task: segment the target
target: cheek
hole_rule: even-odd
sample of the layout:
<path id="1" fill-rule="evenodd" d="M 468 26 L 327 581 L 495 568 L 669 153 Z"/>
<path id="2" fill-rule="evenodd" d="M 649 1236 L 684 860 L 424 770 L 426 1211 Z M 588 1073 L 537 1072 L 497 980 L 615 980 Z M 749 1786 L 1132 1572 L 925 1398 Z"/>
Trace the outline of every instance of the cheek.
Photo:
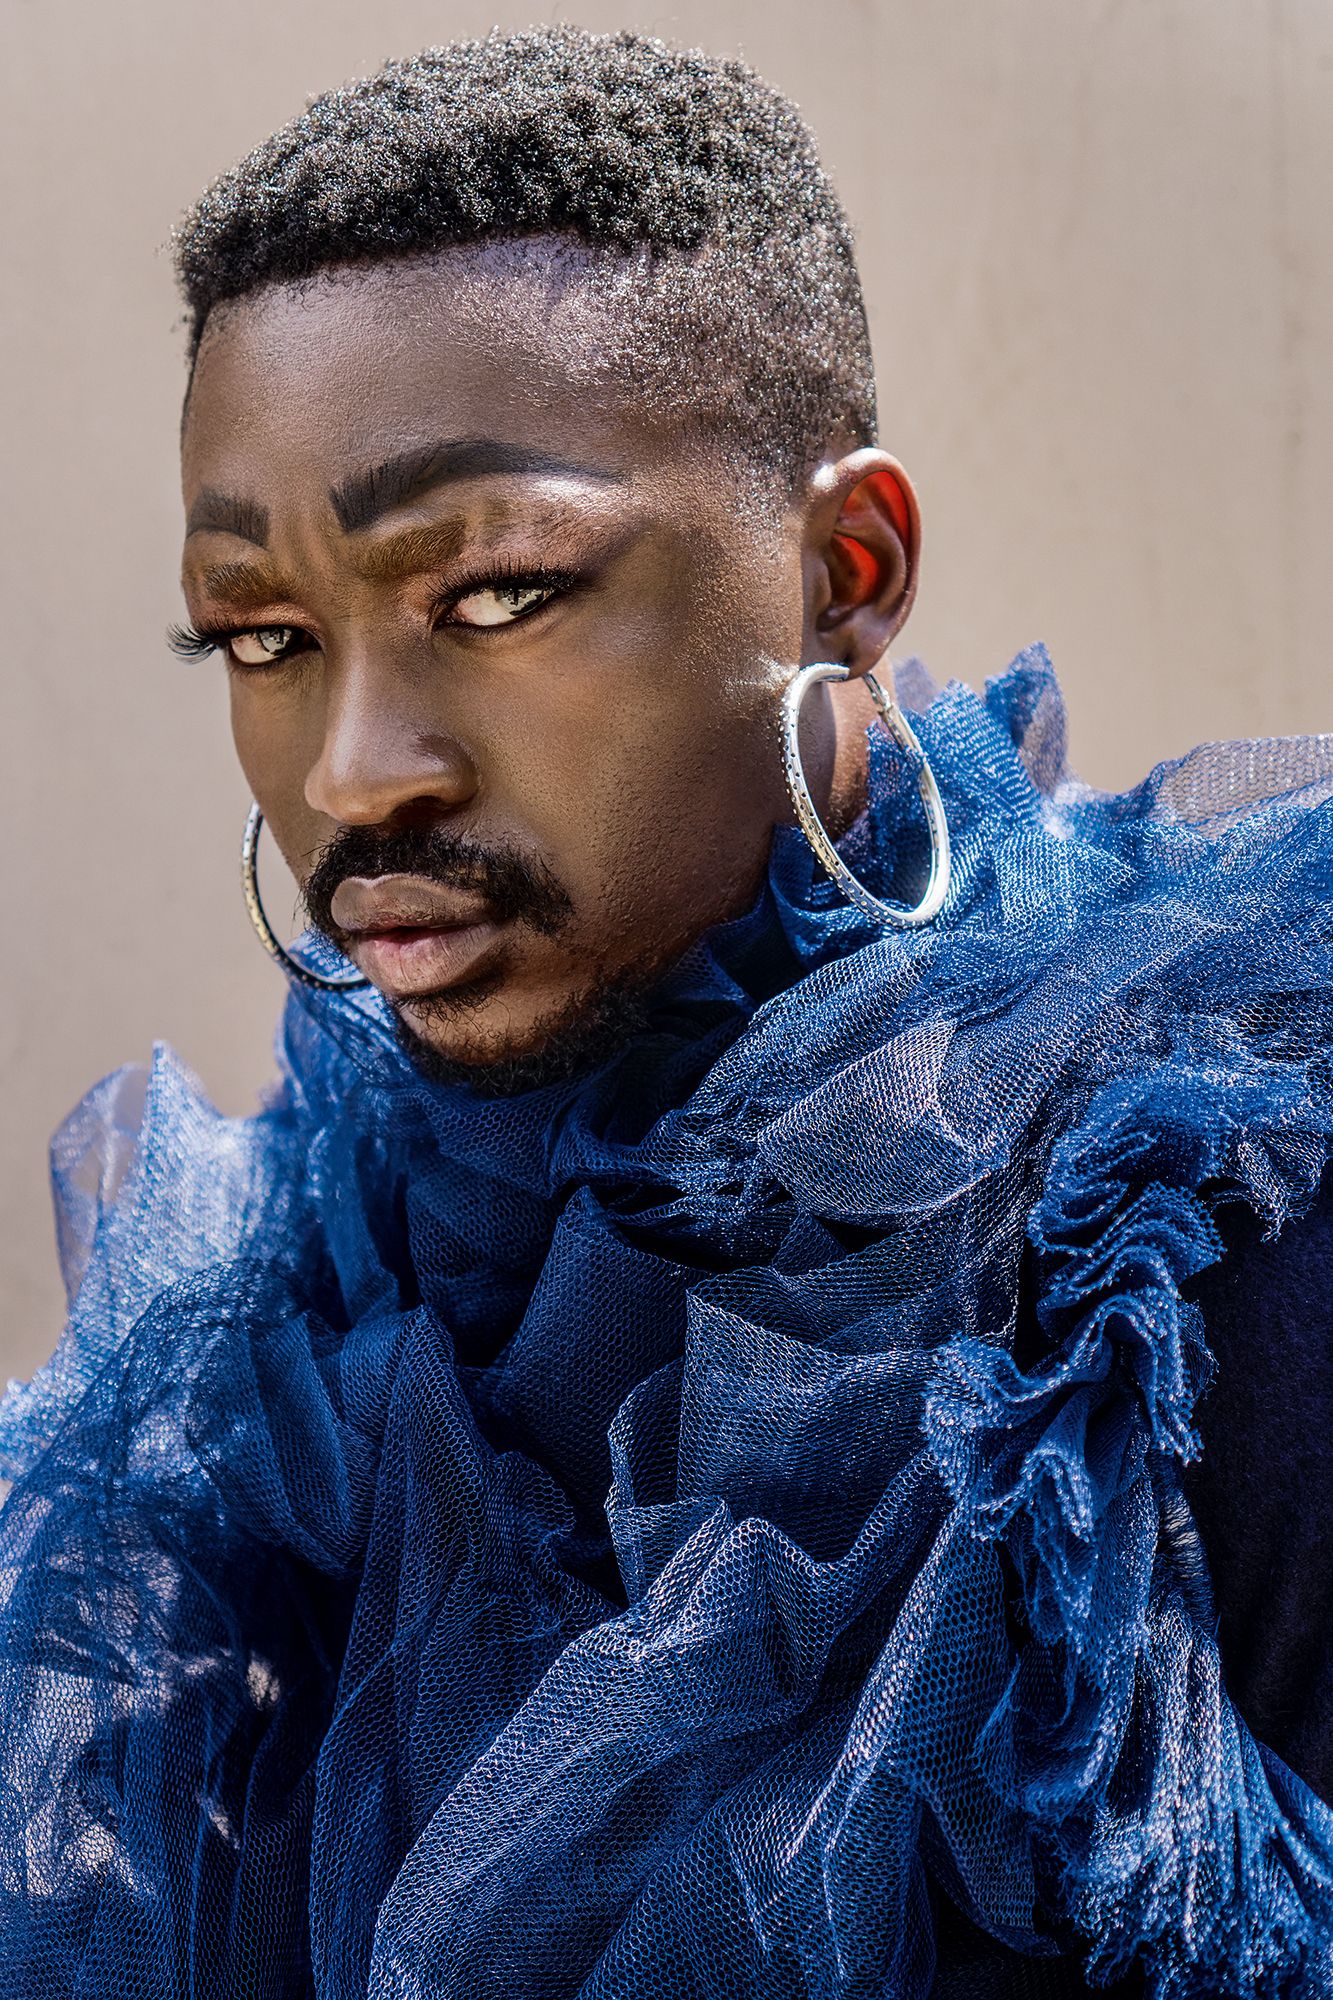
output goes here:
<path id="1" fill-rule="evenodd" d="M 318 755 L 317 726 L 304 704 L 274 690 L 232 676 L 230 688 L 230 710 L 233 741 L 243 771 L 268 828 L 293 873 L 300 879 L 307 870 L 304 858 L 319 842 L 320 817 L 306 804 L 305 783 L 314 755 Z"/>
<path id="2" fill-rule="evenodd" d="M 233 679 L 229 691 L 229 707 L 233 742 L 243 771 L 258 802 L 262 805 L 261 792 L 270 789 L 271 746 L 266 742 L 254 704 L 243 687 Z"/>
<path id="3" fill-rule="evenodd" d="M 512 736 L 497 790 L 544 848 L 577 905 L 639 932 L 656 918 L 729 909 L 750 892 L 766 860 L 773 824 L 787 813 L 778 724 L 781 690 L 797 661 L 802 612 L 799 562 L 746 565 L 713 545 L 706 551 L 684 548 L 618 594 L 615 613 L 541 676 L 521 738 Z"/>
<path id="4" fill-rule="evenodd" d="M 767 858 L 772 826 L 786 811 L 775 688 L 760 680 L 727 688 L 720 662 L 713 670 L 622 690 L 612 702 L 588 703 L 575 722 L 566 712 L 541 734 L 541 755 L 524 773 L 522 810 L 577 908 L 649 945 L 654 925 L 665 924 L 674 938 L 682 925 L 693 929 L 749 900 Z"/>

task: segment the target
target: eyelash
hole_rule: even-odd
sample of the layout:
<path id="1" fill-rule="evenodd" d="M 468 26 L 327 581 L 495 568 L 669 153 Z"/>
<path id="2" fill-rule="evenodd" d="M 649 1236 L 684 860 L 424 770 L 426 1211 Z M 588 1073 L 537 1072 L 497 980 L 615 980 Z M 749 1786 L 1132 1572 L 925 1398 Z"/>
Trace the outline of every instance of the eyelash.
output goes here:
<path id="1" fill-rule="evenodd" d="M 515 566 L 511 560 L 502 565 L 465 577 L 454 584 L 436 600 L 432 610 L 437 622 L 442 622 L 446 613 L 468 596 L 486 591 L 542 590 L 549 593 L 542 604 L 520 613 L 510 624 L 517 623 L 539 611 L 556 596 L 569 592 L 578 580 L 570 571 Z M 465 629 L 503 630 L 499 627 Z"/>
<path id="2" fill-rule="evenodd" d="M 211 628 L 202 630 L 194 627 L 174 624 L 168 627 L 167 640 L 169 650 L 182 659 L 197 660 L 210 656 L 233 634 Z"/>
<path id="3" fill-rule="evenodd" d="M 492 632 L 508 629 L 544 608 L 554 597 L 570 590 L 577 580 L 571 572 L 541 569 L 523 569 L 510 562 L 465 578 L 449 587 L 432 605 L 432 616 L 436 624 L 447 622 L 446 614 L 466 597 L 486 591 L 538 589 L 549 593 L 542 603 L 522 612 L 502 626 L 459 628 Z M 168 630 L 168 648 L 183 660 L 200 660 L 225 650 L 230 639 L 260 628 L 251 626 L 171 626 Z M 294 655 L 277 656 L 272 664 L 277 665 Z M 263 672 L 264 668 L 249 668 L 244 671 Z"/>

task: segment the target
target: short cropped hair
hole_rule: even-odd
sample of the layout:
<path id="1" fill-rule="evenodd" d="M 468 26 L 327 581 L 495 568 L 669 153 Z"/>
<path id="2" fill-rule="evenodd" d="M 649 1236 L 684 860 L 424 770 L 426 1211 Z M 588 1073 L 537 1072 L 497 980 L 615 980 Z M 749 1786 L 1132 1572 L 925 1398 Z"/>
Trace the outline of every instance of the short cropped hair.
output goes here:
<path id="1" fill-rule="evenodd" d="M 875 441 L 874 372 L 850 226 L 797 109 L 743 65 L 626 32 L 607 37 L 564 26 L 453 44 L 386 66 L 373 77 L 325 95 L 211 186 L 176 232 L 176 268 L 188 308 L 192 359 L 213 309 L 265 286 L 472 245 L 557 235 L 575 246 L 575 264 L 619 275 L 614 289 L 630 322 L 621 349 L 634 391 L 734 438 L 748 459 L 795 485 L 834 436 L 859 445 Z"/>

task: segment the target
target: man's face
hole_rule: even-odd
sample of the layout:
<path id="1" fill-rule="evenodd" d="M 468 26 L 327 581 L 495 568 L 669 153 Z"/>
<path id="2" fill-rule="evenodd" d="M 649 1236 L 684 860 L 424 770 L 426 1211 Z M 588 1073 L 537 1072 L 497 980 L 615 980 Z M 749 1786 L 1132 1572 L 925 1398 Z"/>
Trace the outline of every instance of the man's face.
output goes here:
<path id="1" fill-rule="evenodd" d="M 534 313 L 520 283 L 495 276 L 479 312 L 476 256 L 452 286 L 450 258 L 262 292 L 224 313 L 204 340 L 184 430 L 185 594 L 196 630 L 218 638 L 229 675 L 235 742 L 253 794 L 317 916 L 425 1046 L 449 1061 L 489 1065 L 541 1050 L 610 991 L 641 988 L 711 925 L 746 908 L 762 880 L 774 821 L 787 816 L 776 725 L 779 689 L 804 654 L 803 519 L 745 503 L 717 445 L 696 442 L 590 382 L 584 328 Z"/>

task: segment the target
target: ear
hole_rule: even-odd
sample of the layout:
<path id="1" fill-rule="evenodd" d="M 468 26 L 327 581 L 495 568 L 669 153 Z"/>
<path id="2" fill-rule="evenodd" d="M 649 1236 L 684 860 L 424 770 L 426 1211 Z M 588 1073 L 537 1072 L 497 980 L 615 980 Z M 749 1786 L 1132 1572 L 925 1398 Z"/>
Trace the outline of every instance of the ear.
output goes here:
<path id="1" fill-rule="evenodd" d="M 903 468 L 888 454 L 875 448 L 864 448 L 819 468 L 810 484 L 804 550 L 806 609 L 803 663 L 830 660 L 845 664 L 854 679 L 870 672 L 908 616 L 917 586 L 920 522 L 916 494 Z"/>

